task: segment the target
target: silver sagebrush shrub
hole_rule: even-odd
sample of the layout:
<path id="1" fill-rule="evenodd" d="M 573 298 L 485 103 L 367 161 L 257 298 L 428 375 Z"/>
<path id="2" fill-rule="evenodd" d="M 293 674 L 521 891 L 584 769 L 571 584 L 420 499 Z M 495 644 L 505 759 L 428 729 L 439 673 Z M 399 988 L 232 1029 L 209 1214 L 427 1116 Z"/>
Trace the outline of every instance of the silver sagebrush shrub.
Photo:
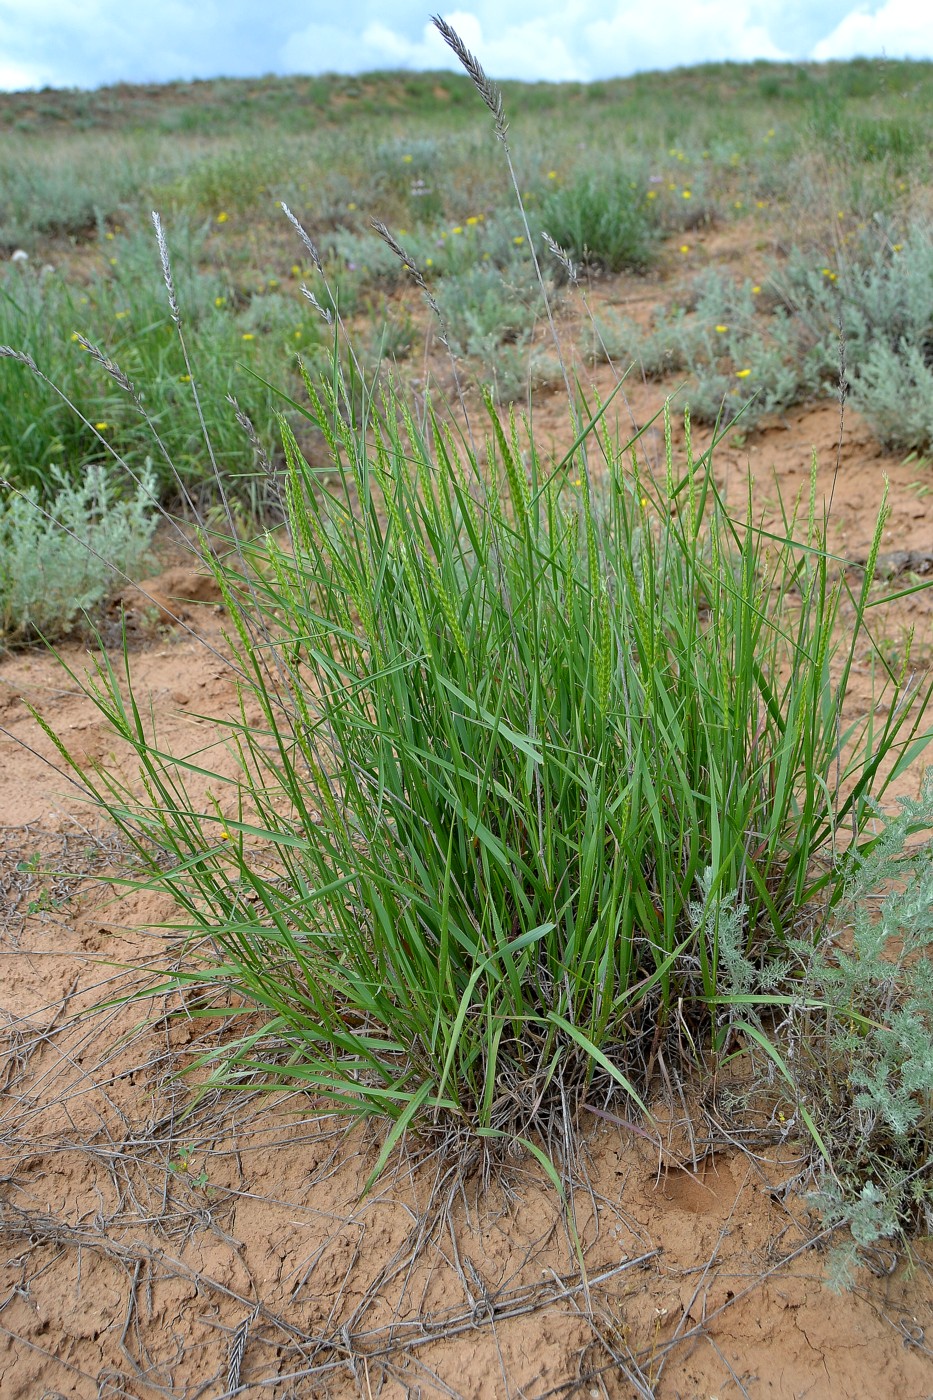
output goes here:
<path id="1" fill-rule="evenodd" d="M 91 466 L 81 484 L 70 484 L 61 473 L 56 473 L 57 493 L 46 508 L 41 506 L 35 487 L 0 500 L 0 637 L 22 639 L 38 632 L 50 639 L 68 632 L 79 615 L 97 607 L 112 587 L 115 577 L 132 576 L 145 558 L 155 527 L 155 478 L 147 468 L 132 497 L 119 498 L 111 477 L 102 466 Z"/>
<path id="2" fill-rule="evenodd" d="M 821 1058 L 802 1079 L 829 1149 L 833 1165 L 816 1200 L 827 1225 L 848 1225 L 850 1238 L 836 1248 L 831 1264 L 831 1280 L 841 1287 L 849 1284 L 858 1249 L 917 1225 L 929 1233 L 933 1220 L 930 1146 L 933 1117 L 933 842 L 916 843 L 916 833 L 928 830 L 933 811 L 933 778 L 927 778 L 919 799 L 900 799 L 900 813 L 884 822 L 880 836 L 851 870 L 832 942 L 807 950 L 805 983 L 810 1006 L 821 1005 L 826 1015 L 825 1034 L 815 1037 L 812 1013 L 806 1012 L 800 1047 L 821 1045 Z"/>

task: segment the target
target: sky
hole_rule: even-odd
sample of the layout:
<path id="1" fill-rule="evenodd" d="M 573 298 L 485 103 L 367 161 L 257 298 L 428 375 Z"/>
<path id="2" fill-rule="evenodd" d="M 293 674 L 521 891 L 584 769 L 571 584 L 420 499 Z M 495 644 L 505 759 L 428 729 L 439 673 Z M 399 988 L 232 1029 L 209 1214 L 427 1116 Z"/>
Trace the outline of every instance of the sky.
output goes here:
<path id="1" fill-rule="evenodd" d="M 95 87 L 112 83 L 299 73 L 354 73 L 376 68 L 433 69 L 458 66 L 430 24 L 430 0 L 392 0 L 391 6 L 371 0 L 275 0 L 260 6 L 253 0 L 0 0 L 0 90 L 50 86 Z M 467 0 L 471 7 L 443 12 L 493 77 L 532 80 L 589 80 L 717 60 L 785 59 L 822 61 L 862 56 L 933 58 L 933 4 L 926 0 L 649 0 Z"/>

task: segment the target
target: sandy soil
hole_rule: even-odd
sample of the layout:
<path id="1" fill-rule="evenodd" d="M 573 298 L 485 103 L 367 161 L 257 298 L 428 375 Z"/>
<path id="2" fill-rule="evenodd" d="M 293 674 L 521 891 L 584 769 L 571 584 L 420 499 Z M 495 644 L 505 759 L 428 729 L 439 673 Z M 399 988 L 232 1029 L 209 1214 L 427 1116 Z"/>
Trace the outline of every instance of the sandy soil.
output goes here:
<path id="1" fill-rule="evenodd" d="M 0 1071 L 0 1394 L 7 1400 L 65 1397 L 384 1396 L 524 1397 L 743 1397 L 921 1400 L 933 1392 L 933 1281 L 923 1240 L 909 1259 L 867 1250 L 853 1292 L 837 1296 L 825 1286 L 828 1236 L 806 1204 L 806 1156 L 778 1090 L 750 1099 L 740 1073 L 691 1088 L 689 1105 L 674 1113 L 660 1083 L 658 1111 L 669 1127 L 657 1143 L 638 1126 L 589 1114 L 573 1214 L 587 1264 L 582 1278 L 560 1206 L 539 1167 L 520 1156 L 489 1169 L 479 1158 L 409 1142 L 392 1171 L 366 1199 L 359 1194 L 378 1154 L 382 1129 L 321 1118 L 306 1095 L 193 1099 L 176 1074 L 215 1028 L 176 1000 L 89 1010 L 139 982 L 138 967 L 171 965 L 170 900 L 101 883 L 100 875 L 128 869 L 129 855 L 65 776 L 59 755 L 28 710 L 32 705 L 83 760 L 121 769 L 126 762 L 97 711 L 55 659 L 33 650 L 0 659 L 0 987 L 5 1055 Z M 192 756 L 219 744 L 209 718 L 232 713 L 236 698 L 217 599 L 192 566 L 177 558 L 127 604 L 136 610 L 130 650 L 137 692 L 150 698 L 166 748 Z M 896 578 L 932 567 L 933 524 L 926 468 L 886 458 L 856 415 L 848 414 L 835 483 L 831 543 L 851 558 L 865 557 L 886 472 L 894 505 L 882 549 Z M 818 449 L 823 490 L 836 472 L 839 406 L 821 403 L 718 450 L 717 468 L 738 490 L 750 465 L 763 503 L 775 480 L 789 493 L 807 482 L 811 448 Z M 930 656 L 931 602 L 923 594 L 902 605 L 891 630 L 915 623 L 917 656 Z M 564 440 L 563 399 L 543 396 L 535 408 L 537 433 Z M 602 292 L 630 309 L 655 301 L 658 289 L 621 279 Z M 631 384 L 628 408 L 641 423 L 660 407 L 665 386 Z M 871 704 L 868 658 L 852 680 L 851 708 Z M 91 662 L 78 641 L 61 653 L 77 675 Z M 613 384 L 609 368 L 594 372 L 602 393 Z M 908 773 L 899 790 L 917 792 L 919 773 Z"/>

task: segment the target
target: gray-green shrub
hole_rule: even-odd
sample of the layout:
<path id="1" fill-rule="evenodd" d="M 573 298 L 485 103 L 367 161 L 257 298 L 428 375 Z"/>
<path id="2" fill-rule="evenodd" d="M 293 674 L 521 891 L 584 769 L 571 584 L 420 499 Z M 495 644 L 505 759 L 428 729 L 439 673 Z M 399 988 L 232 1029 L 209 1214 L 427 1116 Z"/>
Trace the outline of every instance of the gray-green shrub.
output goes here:
<path id="1" fill-rule="evenodd" d="M 933 237 L 925 223 L 913 223 L 900 242 L 878 228 L 851 252 L 845 252 L 828 267 L 812 256 L 797 252 L 774 281 L 791 311 L 823 346 L 828 363 L 832 362 L 831 348 L 842 333 L 845 344 L 846 371 L 853 404 L 863 413 L 884 446 L 898 450 L 927 450 L 933 442 Z"/>
<path id="2" fill-rule="evenodd" d="M 154 473 L 146 470 L 132 495 L 121 496 L 114 479 L 101 465 L 91 466 L 80 483 L 70 482 L 63 473 L 53 472 L 54 491 L 41 500 L 35 486 L 0 497 L 0 640 L 23 641 L 40 634 L 50 641 L 70 631 L 81 615 L 94 612 L 115 586 L 137 575 L 146 560 L 157 520 Z"/>
<path id="3" fill-rule="evenodd" d="M 927 778 L 918 799 L 900 798 L 897 815 L 878 819 L 878 834 L 850 868 L 832 937 L 807 946 L 794 945 L 802 996 L 790 1019 L 798 1084 L 827 1146 L 830 1161 L 816 1202 L 828 1224 L 848 1225 L 851 1235 L 837 1247 L 831 1262 L 834 1282 L 847 1285 L 858 1262 L 857 1248 L 921 1228 L 927 1234 L 933 1226 L 933 871 L 933 843 L 917 843 L 917 832 L 928 833 L 933 825 L 933 779 Z"/>

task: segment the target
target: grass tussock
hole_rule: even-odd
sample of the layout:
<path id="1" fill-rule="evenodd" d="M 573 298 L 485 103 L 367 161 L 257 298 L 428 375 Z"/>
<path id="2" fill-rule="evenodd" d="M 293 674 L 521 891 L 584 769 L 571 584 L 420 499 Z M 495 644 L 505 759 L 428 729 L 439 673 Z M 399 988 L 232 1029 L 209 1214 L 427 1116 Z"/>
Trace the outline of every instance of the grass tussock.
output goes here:
<path id="1" fill-rule="evenodd" d="M 207 953 L 171 985 L 234 996 L 211 1067 L 212 1084 L 300 1083 L 347 1112 L 380 1111 L 396 1124 L 385 1149 L 410 1122 L 447 1122 L 528 1141 L 591 1093 L 624 1092 L 641 1105 L 653 1059 L 675 1027 L 686 1027 L 701 1059 L 725 1047 L 771 997 L 778 1006 L 803 910 L 818 935 L 869 835 L 877 798 L 926 741 L 919 731 L 925 698 L 900 675 L 884 673 L 887 721 L 842 727 L 847 675 L 865 635 L 865 611 L 885 508 L 842 651 L 836 626 L 845 585 L 832 580 L 813 491 L 802 538 L 764 533 L 752 512 L 735 519 L 717 493 L 710 456 L 675 464 L 669 428 L 665 483 L 651 482 L 624 444 L 608 450 L 594 474 L 595 423 L 563 462 L 545 468 L 514 422 L 504 427 L 490 405 L 490 459 L 483 463 L 432 414 L 418 426 L 401 400 L 389 397 L 352 428 L 346 402 L 311 388 L 311 413 L 332 447 L 325 488 L 285 428 L 287 536 L 242 551 L 240 567 L 214 566 L 231 615 L 245 717 L 228 725 L 238 776 L 210 778 L 216 804 L 203 813 L 187 791 L 186 763 L 169 760 L 108 662 L 100 666 L 93 695 L 112 728 L 138 753 L 146 797 L 111 776 L 96 797 L 143 854 L 158 851 L 153 877 L 179 904 L 178 932 Z"/>
<path id="2" fill-rule="evenodd" d="M 750 487 L 744 510 L 730 510 L 716 482 L 715 450 L 694 456 L 688 412 L 679 450 L 666 406 L 662 468 L 650 471 L 639 440 L 613 437 L 603 404 L 589 404 L 560 362 L 576 439 L 563 457 L 544 455 L 531 416 L 517 421 L 487 388 L 482 423 L 427 391 L 418 401 L 356 354 L 337 274 L 355 272 L 359 298 L 391 275 L 428 300 L 459 391 L 462 356 L 489 361 L 505 349 L 523 356 L 538 316 L 560 351 L 554 286 L 541 275 L 541 251 L 567 273 L 644 265 L 656 230 L 678 224 L 636 181 L 547 170 L 524 198 L 501 93 L 447 25 L 437 23 L 490 112 L 517 208 L 514 234 L 501 211 L 476 212 L 445 234 L 434 145 L 388 154 L 381 189 L 430 211 L 414 234 L 381 223 L 310 232 L 284 207 L 302 246 L 305 302 L 334 327 L 332 359 L 294 367 L 302 389 L 278 397 L 283 532 L 243 536 L 214 439 L 214 414 L 193 373 L 221 307 L 192 269 L 196 308 L 190 330 L 159 220 L 156 224 L 168 304 L 156 329 L 180 352 L 207 475 L 221 500 L 227 533 L 201 531 L 200 549 L 224 596 L 241 709 L 222 723 L 228 758 L 216 768 L 166 753 L 124 654 L 122 668 L 103 649 L 86 693 L 139 763 L 134 777 L 83 768 L 41 718 L 62 757 L 143 861 L 142 886 L 171 894 L 181 955 L 157 985 L 222 1026 L 195 1066 L 210 1089 L 299 1085 L 330 1109 L 389 1120 L 376 1175 L 408 1127 L 526 1146 L 560 1184 L 554 1158 L 572 1158 L 576 1116 L 586 1103 L 647 1105 L 660 1055 L 693 1073 L 740 1054 L 777 1077 L 822 1162 L 826 1218 L 851 1224 L 854 1239 L 882 1238 L 929 1207 L 925 1134 L 933 1082 L 933 1004 L 922 964 L 931 936 L 928 859 L 904 848 L 933 822 L 927 796 L 879 834 L 879 800 L 926 746 L 929 690 L 875 645 L 873 580 L 889 507 L 883 496 L 867 562 L 855 581 L 830 554 L 813 464 L 808 494 L 780 506 L 780 526 L 765 529 Z M 889 257 L 843 281 L 797 278 L 798 302 L 770 306 L 771 326 L 759 345 L 761 287 L 698 281 L 692 310 L 658 333 L 670 348 L 751 359 L 778 375 L 803 316 L 876 305 L 913 333 L 899 265 Z M 78 346 L 126 397 L 184 494 L 191 474 L 173 462 L 169 429 L 109 353 L 77 334 Z M 877 687 L 864 718 L 851 723 L 845 703 L 854 664 L 869 653 Z M 914 147 L 873 133 L 864 160 L 873 167 L 907 169 Z M 876 923 L 863 910 L 892 873 L 907 885 Z M 709 127 L 707 159 L 735 169 L 733 139 Z M 276 476 L 250 415 L 237 420 L 268 481 Z M 255 296 L 237 310 L 250 341 L 263 327 Z M 792 98 L 782 81 L 761 95 L 779 106 Z M 704 325 L 728 293 L 729 324 Z M 17 373 L 37 366 L 22 352 L 5 353 Z M 764 179 L 761 152 L 742 178 Z M 683 209 L 694 192 L 668 180 Z M 851 952 L 836 941 L 854 917 Z"/>

